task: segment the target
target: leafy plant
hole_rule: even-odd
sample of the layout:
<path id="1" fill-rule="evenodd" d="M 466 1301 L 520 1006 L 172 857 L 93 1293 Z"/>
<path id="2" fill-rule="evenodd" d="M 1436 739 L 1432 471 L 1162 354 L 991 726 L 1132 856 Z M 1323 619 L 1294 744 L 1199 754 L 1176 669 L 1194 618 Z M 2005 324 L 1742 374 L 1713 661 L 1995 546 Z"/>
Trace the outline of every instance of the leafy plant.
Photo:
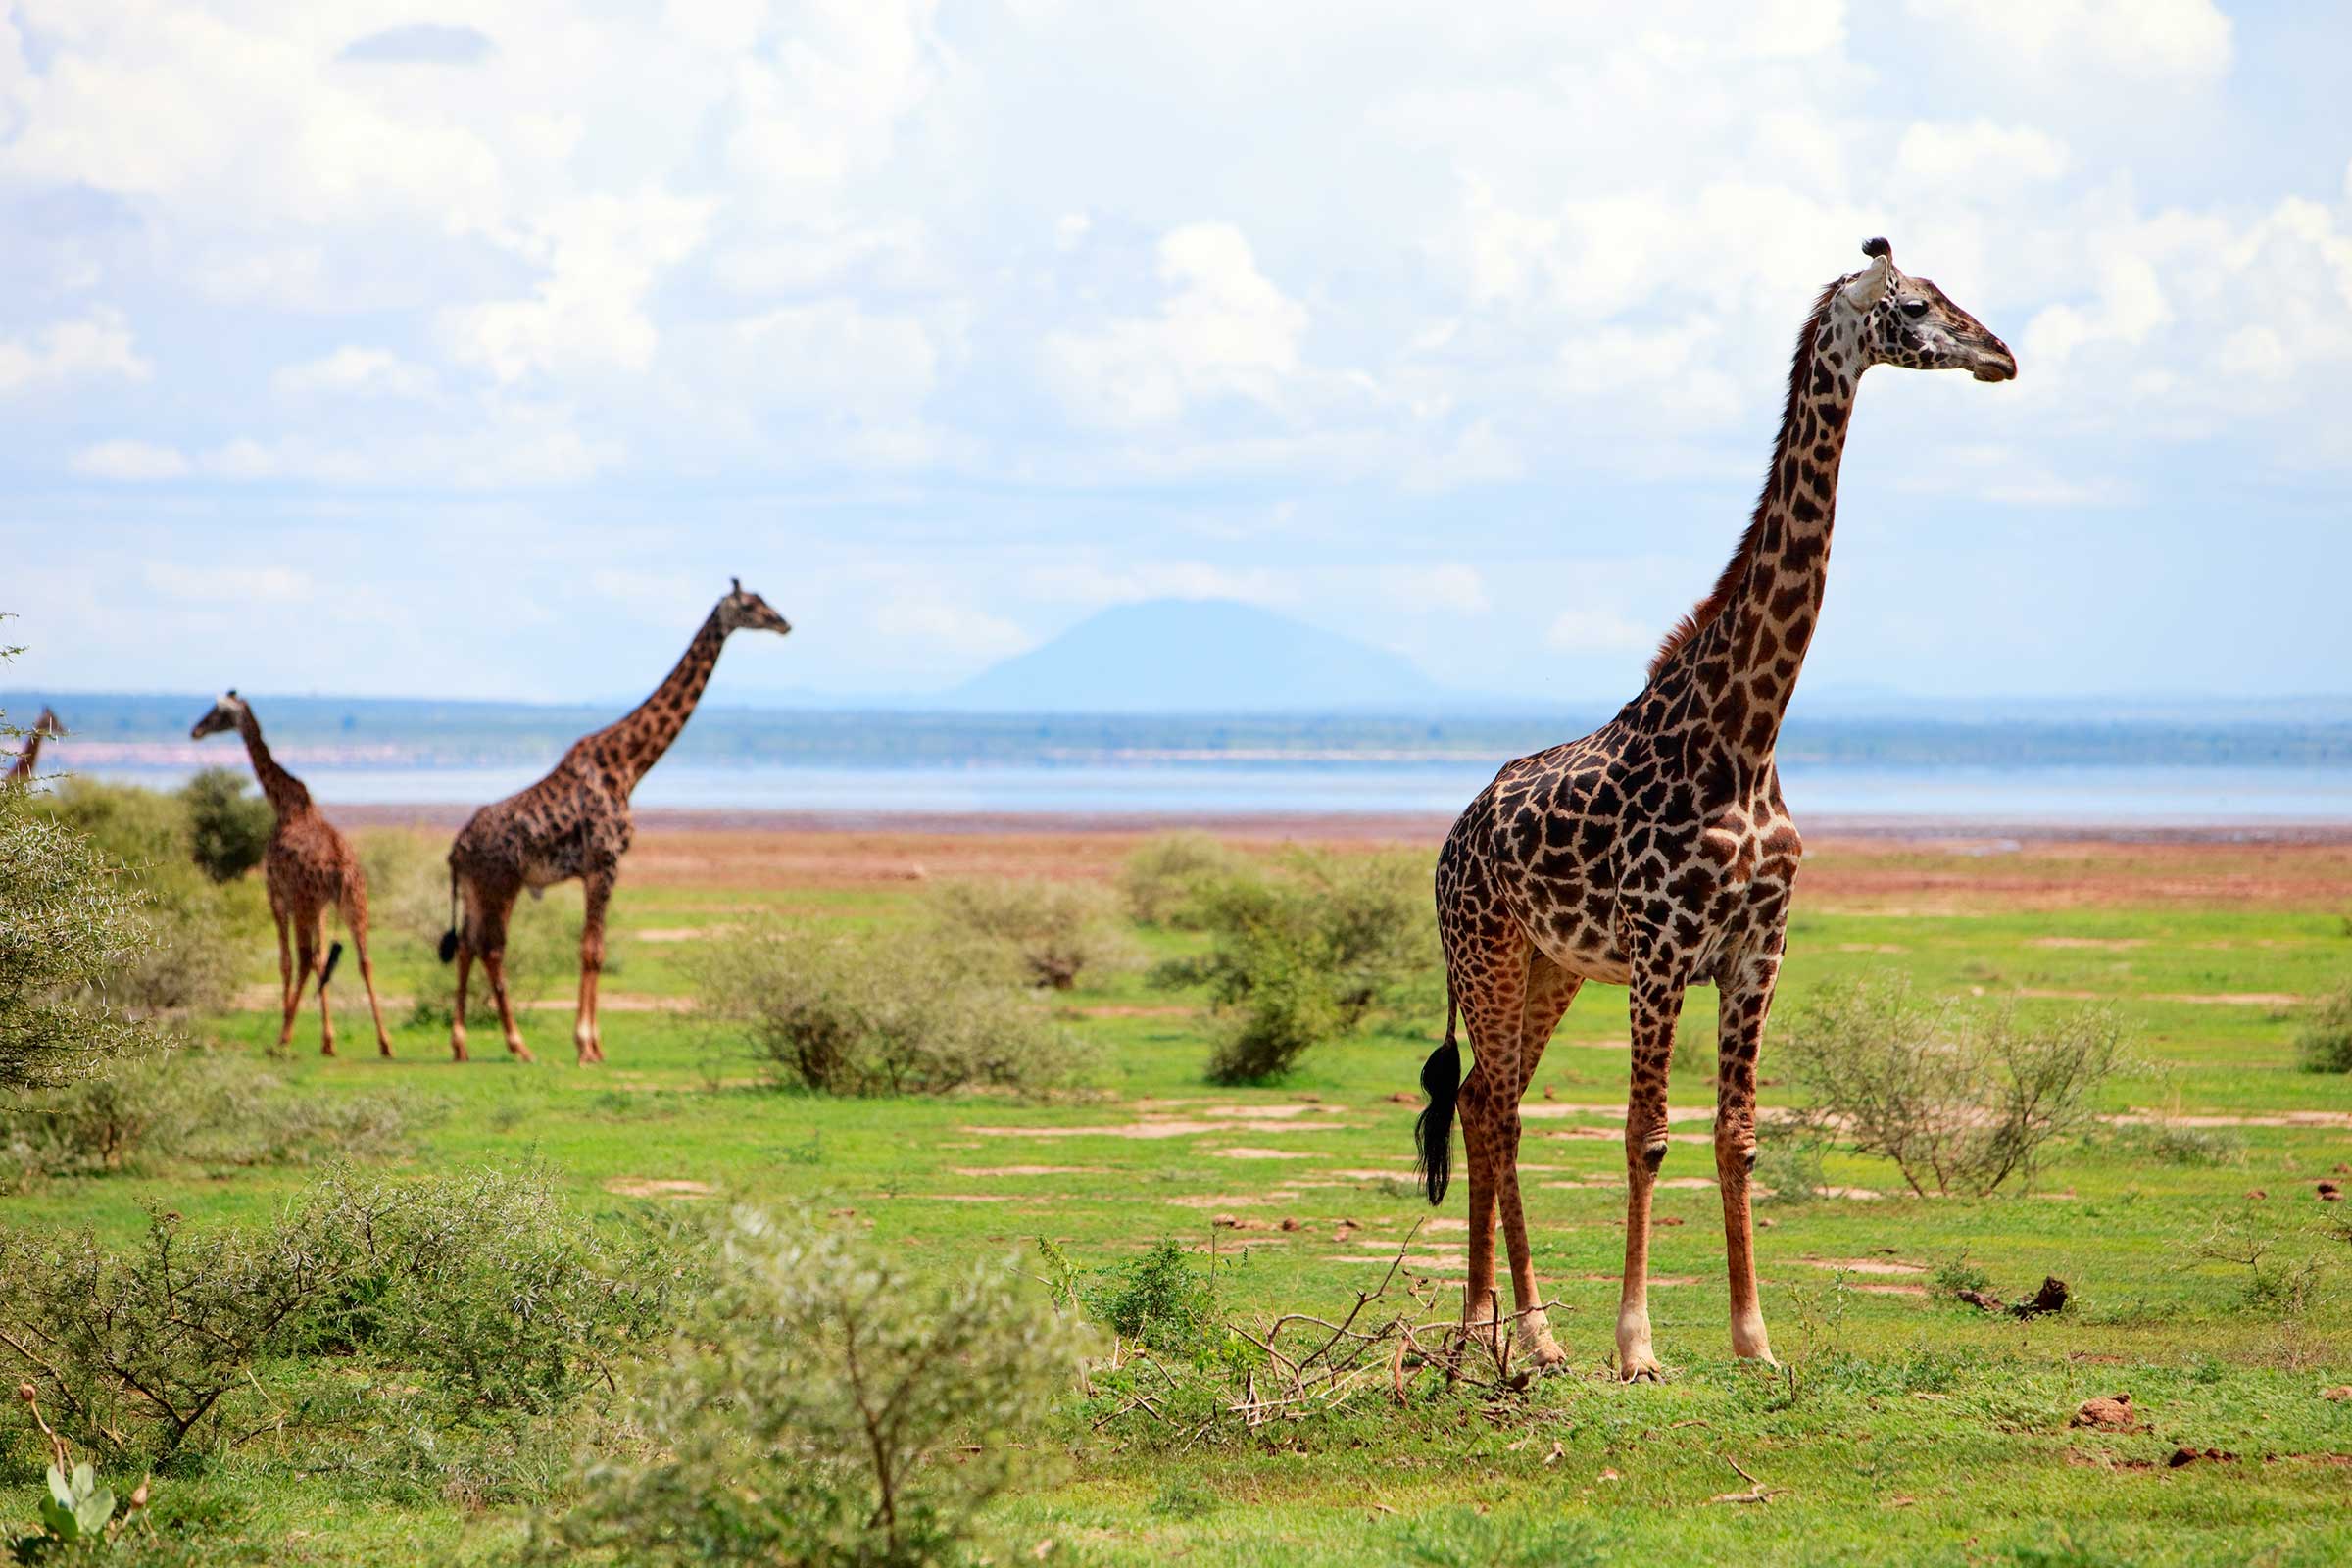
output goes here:
<path id="1" fill-rule="evenodd" d="M 122 864 L 106 856 L 86 834 L 33 808 L 24 790 L 0 788 L 0 1091 L 71 1081 L 88 1075 L 111 1058 L 157 1046 L 159 1037 L 109 1004 L 108 981 L 150 952 L 155 938 L 145 919 L 145 903 Z"/>
<path id="2" fill-rule="evenodd" d="M 1914 1192 L 1989 1194 L 2014 1175 L 2030 1181 L 2059 1140 L 2082 1134 L 2096 1125 L 2090 1100 L 2122 1058 L 2120 1024 L 2111 1012 L 2074 1011 L 2045 1026 L 2028 1027 L 2007 1011 L 1987 1017 L 1966 1015 L 1948 1004 L 1921 1004 L 1901 983 L 1853 986 L 1819 996 L 1782 1036 L 1778 1054 L 1819 1111 L 1846 1130 L 1858 1152 L 1889 1157 Z"/>
<path id="3" fill-rule="evenodd" d="M 130 1495 L 121 1517 L 117 1518 L 117 1501 L 113 1489 L 100 1483 L 90 1462 L 73 1460 L 67 1442 L 52 1429 L 39 1410 L 37 1391 L 29 1384 L 20 1384 L 18 1393 L 49 1446 L 50 1461 L 45 1474 L 47 1493 L 39 1501 L 40 1530 L 9 1542 L 12 1559 L 21 1564 L 39 1564 L 79 1548 L 110 1548 L 118 1534 L 145 1509 L 150 1486 L 144 1479 Z"/>
<path id="4" fill-rule="evenodd" d="M 581 1479 L 580 1503 L 544 1532 L 542 1558 L 566 1562 L 600 1549 L 630 1563 L 775 1563 L 870 1568 L 942 1562 L 978 1529 L 978 1511 L 1015 1477 L 1027 1436 L 1066 1385 L 1067 1359 L 1052 1320 L 1021 1299 L 1010 1269 L 988 1266 L 926 1286 L 892 1259 L 838 1233 L 809 1230 L 746 1213 L 724 1242 L 709 1305 L 637 1409 L 646 1442 L 642 1455 L 595 1460 Z"/>
<path id="5" fill-rule="evenodd" d="M 950 1092 L 973 1085 L 1036 1091 L 1071 1082 L 1085 1060 L 1079 1045 L 1036 1004 L 960 946 L 901 935 L 837 936 L 770 919 L 747 924 L 706 947 L 693 963 L 705 1007 L 723 1027 L 740 1031 L 784 1083 L 825 1093 L 860 1096 Z"/>
<path id="6" fill-rule="evenodd" d="M 216 882 L 232 881 L 262 862 L 274 827 L 274 814 L 267 800 L 248 792 L 250 781 L 242 770 L 215 766 L 199 771 L 178 792 L 189 821 L 191 854 L 195 864 Z"/>
<path id="7" fill-rule="evenodd" d="M 1119 886 L 1132 917 L 1145 924 L 1197 930 L 1200 922 L 1191 906 L 1202 886 L 1245 874 L 1249 862 L 1238 853 L 1204 832 L 1187 831 L 1149 838 L 1130 854 L 1122 869 Z"/>
<path id="8" fill-rule="evenodd" d="M 1117 924 L 1111 896 L 1089 884 L 1037 880 L 955 881 L 937 886 L 929 896 L 931 922 L 944 940 L 969 939 L 1004 952 L 1022 976 L 1035 984 L 1056 990 L 1071 990 L 1082 973 L 1130 967 L 1136 962 L 1134 946 Z"/>
<path id="9" fill-rule="evenodd" d="M 2308 1005 L 2295 1039 L 2298 1061 L 2303 1071 L 2315 1073 L 2352 1073 L 2352 982 L 2346 982 Z"/>
<path id="10" fill-rule="evenodd" d="M 1260 1082 L 1280 1077 L 1312 1046 L 1354 1030 L 1410 976 L 1431 966 L 1437 954 L 1424 866 L 1405 857 L 1340 857 L 1298 852 L 1279 876 L 1234 875 L 1198 885 L 1188 907 L 1213 939 L 1208 955 L 1162 964 L 1152 978 L 1164 986 L 1205 984 L 1210 992 L 1216 1040 L 1207 1076 L 1220 1083 Z"/>

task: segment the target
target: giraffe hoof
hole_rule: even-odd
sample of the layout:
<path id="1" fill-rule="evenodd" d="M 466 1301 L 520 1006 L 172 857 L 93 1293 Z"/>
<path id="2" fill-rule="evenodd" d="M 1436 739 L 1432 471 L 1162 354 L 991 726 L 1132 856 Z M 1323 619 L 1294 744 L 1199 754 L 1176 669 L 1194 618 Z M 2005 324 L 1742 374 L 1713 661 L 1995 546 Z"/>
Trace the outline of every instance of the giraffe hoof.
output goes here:
<path id="1" fill-rule="evenodd" d="M 1664 1376 L 1663 1368 L 1654 1358 L 1644 1357 L 1627 1362 L 1619 1371 L 1619 1381 L 1626 1383 L 1662 1383 Z"/>

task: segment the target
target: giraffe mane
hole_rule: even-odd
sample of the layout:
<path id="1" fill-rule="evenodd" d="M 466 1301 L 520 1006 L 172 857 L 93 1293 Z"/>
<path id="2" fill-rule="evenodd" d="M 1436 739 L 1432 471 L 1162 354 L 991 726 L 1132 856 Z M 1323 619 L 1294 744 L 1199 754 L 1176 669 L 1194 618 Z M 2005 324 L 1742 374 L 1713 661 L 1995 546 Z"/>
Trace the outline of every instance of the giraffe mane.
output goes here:
<path id="1" fill-rule="evenodd" d="M 1800 329 L 1790 365 L 1780 434 L 1776 440 L 1772 463 L 1750 518 L 1735 552 L 1708 594 L 1676 623 L 1664 638 L 1647 668 L 1646 677 L 1653 681 L 1676 656 L 1726 611 L 1740 590 L 1757 549 L 1767 512 L 1778 497 L 1781 483 L 1780 454 L 1796 419 L 1803 391 L 1810 376 L 1819 331 L 1833 298 L 1847 279 L 1841 278 L 1825 285 Z"/>

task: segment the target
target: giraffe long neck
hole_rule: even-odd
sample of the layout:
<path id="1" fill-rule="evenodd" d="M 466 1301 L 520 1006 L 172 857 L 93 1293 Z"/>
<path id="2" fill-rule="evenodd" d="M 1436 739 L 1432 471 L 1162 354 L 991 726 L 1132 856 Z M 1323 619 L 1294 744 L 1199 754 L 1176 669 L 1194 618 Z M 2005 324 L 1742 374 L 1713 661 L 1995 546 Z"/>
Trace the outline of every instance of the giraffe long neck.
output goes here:
<path id="1" fill-rule="evenodd" d="M 1707 605 L 1700 607 L 1698 627 L 1661 664 L 1705 674 L 1693 694 L 1736 754 L 1756 768 L 1768 764 L 1822 610 L 1834 525 L 1839 468 L 1862 360 L 1858 336 L 1836 329 L 1828 296 L 1808 322 L 1792 363 L 1784 416 L 1772 463 L 1743 543 Z"/>
<path id="2" fill-rule="evenodd" d="M 249 708 L 239 715 L 238 728 L 245 745 L 260 787 L 278 818 L 282 819 L 310 808 L 311 801 L 307 789 L 301 782 L 275 762 L 264 739 L 257 719 Z"/>
<path id="3" fill-rule="evenodd" d="M 47 716 L 45 712 L 42 719 L 26 736 L 24 746 L 10 766 L 7 777 L 9 783 L 28 783 L 34 776 L 40 750 L 47 737 Z"/>
<path id="4" fill-rule="evenodd" d="M 660 686 L 631 712 L 592 738 L 597 762 L 628 793 L 667 751 L 691 716 L 713 672 L 727 634 L 715 609 L 693 638 L 681 658 Z"/>

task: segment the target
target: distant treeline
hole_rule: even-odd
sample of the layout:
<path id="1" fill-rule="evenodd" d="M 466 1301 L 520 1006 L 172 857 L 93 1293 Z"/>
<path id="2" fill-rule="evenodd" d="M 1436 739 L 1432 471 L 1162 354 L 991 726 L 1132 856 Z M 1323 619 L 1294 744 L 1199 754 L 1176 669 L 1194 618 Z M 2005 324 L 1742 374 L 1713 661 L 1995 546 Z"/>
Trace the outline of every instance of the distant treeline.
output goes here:
<path id="1" fill-rule="evenodd" d="M 1507 759 L 1579 735 L 1609 717 L 1609 710 L 1439 717 L 1368 714 L 1027 714 L 710 707 L 698 713 L 672 755 L 709 764 L 876 766 L 1106 761 L 1119 760 L 1457 761 Z M 1785 760 L 1850 765 L 2352 765 L 2352 723 L 2335 704 L 2322 704 L 2323 716 L 2308 722 L 2278 716 L 2277 704 L 2245 721 L 2150 718 L 1908 719 L 1881 716 L 1790 717 L 1781 748 Z M 492 766 L 554 759 L 578 736 L 613 719 L 625 705 L 580 706 L 254 696 L 273 746 L 285 752 L 343 753 L 375 765 Z M 48 703 L 62 714 L 73 741 L 140 746 L 180 743 L 211 696 L 121 696 L 0 691 L 0 711 L 23 723 Z"/>

